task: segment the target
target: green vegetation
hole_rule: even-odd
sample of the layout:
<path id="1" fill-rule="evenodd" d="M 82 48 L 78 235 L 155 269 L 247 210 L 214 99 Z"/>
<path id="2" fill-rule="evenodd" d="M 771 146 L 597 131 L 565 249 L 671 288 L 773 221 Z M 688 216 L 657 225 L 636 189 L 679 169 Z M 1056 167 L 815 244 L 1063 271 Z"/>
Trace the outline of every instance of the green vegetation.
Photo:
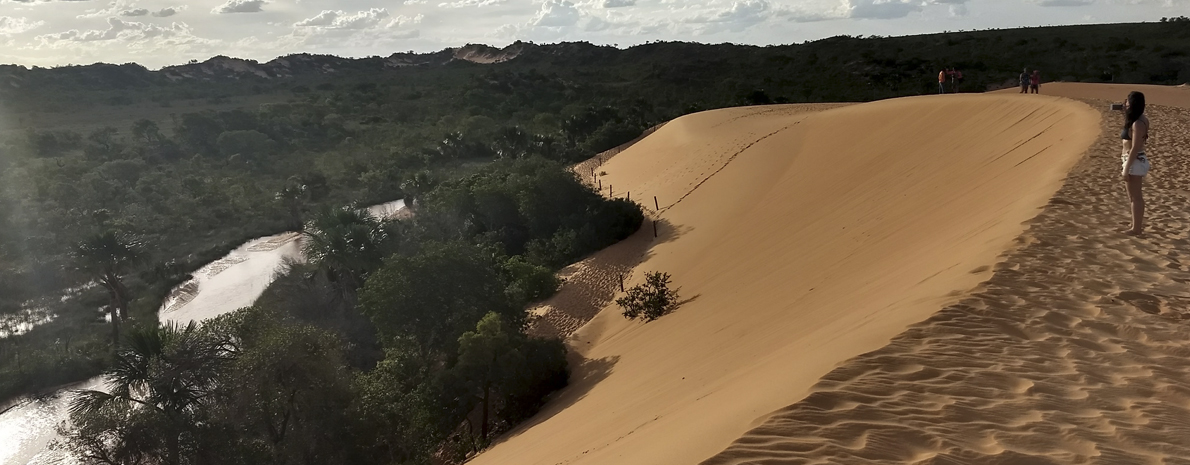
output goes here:
<path id="1" fill-rule="evenodd" d="M 350 378 L 343 369 L 339 342 L 331 334 L 285 320 L 283 316 L 252 307 L 220 318 L 203 326 L 138 328 L 130 332 L 108 373 L 112 393 L 86 391 L 72 404 L 72 427 L 66 431 L 69 450 L 93 463 L 125 464 L 140 463 L 343 463 L 347 452 L 335 442 L 349 440 L 341 424 L 346 423 L 351 393 Z"/>
<path id="2" fill-rule="evenodd" d="M 92 276 L 109 294 L 108 314 L 113 330 L 113 345 L 118 343 L 120 334 L 120 322 L 128 319 L 129 292 L 123 281 L 122 277 L 141 255 L 134 240 L 119 235 L 111 230 L 86 239 L 75 249 L 75 259 L 79 266 L 80 270 Z"/>
<path id="3" fill-rule="evenodd" d="M 565 381 L 560 343 L 525 338 L 523 307 L 557 290 L 553 271 L 638 229 L 641 211 L 628 201 L 601 199 L 562 167 L 632 139 L 646 128 L 692 111 L 744 104 L 855 101 L 934 93 L 937 71 L 946 66 L 964 70 L 966 92 L 1013 86 L 1020 68 L 1040 69 L 1047 80 L 1175 84 L 1190 81 L 1190 20 L 1170 18 L 1156 23 L 997 30 L 890 38 L 841 36 L 803 44 L 767 47 L 656 42 L 624 50 L 581 43 L 511 45 L 509 61 L 485 65 L 455 60 L 448 52 L 355 59 L 296 54 L 263 64 L 221 57 L 153 72 L 134 64 L 32 68 L 0 65 L 0 329 L 46 309 L 54 318 L 20 335 L 0 338 L 0 401 L 88 377 L 126 362 L 112 344 L 112 334 L 154 332 L 161 298 L 198 268 L 251 238 L 303 228 L 312 262 L 292 266 L 240 320 L 161 337 L 161 354 L 222 337 L 254 342 L 216 349 L 225 360 L 211 366 L 217 396 L 156 413 L 99 402 L 78 412 L 81 431 L 91 434 L 128 424 L 159 435 L 160 442 L 131 444 L 126 461 L 168 462 L 219 440 L 245 461 L 355 461 L 354 451 L 386 463 L 453 461 L 473 451 L 539 406 L 542 396 Z M 405 198 L 416 212 L 413 219 L 378 223 L 347 207 Z M 309 436 L 325 428 L 315 418 L 354 449 L 331 449 Z M 275 437 L 278 418 L 293 418 L 293 436 Z M 259 422 L 239 425 L 232 416 L 241 413 Z"/>
<path id="4" fill-rule="evenodd" d="M 655 320 L 673 311 L 679 305 L 679 296 L 676 290 L 668 289 L 672 279 L 668 273 L 656 272 L 646 272 L 646 282 L 628 289 L 625 296 L 616 299 L 616 303 L 623 309 L 623 315 L 629 319 L 643 318 L 647 323 Z"/>
<path id="5" fill-rule="evenodd" d="M 559 286 L 548 263 L 564 262 L 619 241 L 639 228 L 644 217 L 633 204 L 606 200 L 586 188 L 560 163 L 533 158 L 495 162 L 482 172 L 442 184 L 428 193 L 414 218 L 380 222 L 349 208 L 319 212 L 307 226 L 309 263 L 293 265 L 254 306 L 194 328 L 141 326 L 132 330 L 107 372 L 115 384 L 111 395 L 92 391 L 76 402 L 69 431 L 70 448 L 78 455 L 119 463 L 209 463 L 215 450 L 221 463 L 456 463 L 485 448 L 493 436 L 534 415 L 548 394 L 568 383 L 567 353 L 561 341 L 527 338 L 525 304 L 550 295 Z M 554 242 L 557 237 L 565 247 L 530 245 Z"/>

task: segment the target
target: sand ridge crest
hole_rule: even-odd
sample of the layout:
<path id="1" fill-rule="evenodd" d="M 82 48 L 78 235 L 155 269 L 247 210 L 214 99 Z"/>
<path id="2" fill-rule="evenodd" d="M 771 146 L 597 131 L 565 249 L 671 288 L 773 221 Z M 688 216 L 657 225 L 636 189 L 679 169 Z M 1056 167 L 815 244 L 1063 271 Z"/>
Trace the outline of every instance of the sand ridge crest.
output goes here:
<path id="1" fill-rule="evenodd" d="M 598 313 L 567 341 L 578 356 L 573 383 L 527 425 L 507 435 L 471 463 L 551 464 L 556 463 L 626 464 L 695 463 L 713 455 L 756 424 L 754 420 L 806 397 L 815 381 L 845 360 L 881 347 L 907 327 L 958 301 L 990 274 L 990 268 L 1059 187 L 1062 179 L 1098 134 L 1099 114 L 1081 103 L 1050 97 L 945 95 L 891 100 L 815 112 L 795 106 L 728 109 L 691 115 L 675 121 L 603 164 L 599 181 L 617 197 L 628 195 L 652 209 L 652 196 L 672 207 L 661 212 L 657 240 L 649 228 L 635 236 L 639 265 L 623 260 L 614 266 L 633 267 L 627 286 L 639 282 L 644 271 L 670 271 L 688 302 L 675 313 L 647 325 L 623 320 L 609 300 L 619 291 L 603 289 Z M 893 439 L 876 434 L 848 437 L 849 447 L 894 448 Z M 909 457 L 924 457 L 935 445 L 924 437 Z M 854 407 L 873 399 L 860 396 L 836 404 Z M 930 372 L 910 364 L 896 368 L 901 373 Z M 1025 383 L 1007 379 L 1005 387 L 1028 390 Z"/>
<path id="2" fill-rule="evenodd" d="M 1190 86 L 1184 85 L 1172 86 L 1132 84 L 1057 82 L 1043 83 L 1040 90 L 1042 95 L 1057 96 L 1094 102 L 1097 108 L 1106 108 L 1111 103 L 1121 103 L 1130 91 L 1142 91 L 1145 95 L 1147 104 L 1183 108 L 1190 108 Z M 993 92 L 999 94 L 1009 94 L 1018 93 L 1019 89 L 1011 88 Z"/>

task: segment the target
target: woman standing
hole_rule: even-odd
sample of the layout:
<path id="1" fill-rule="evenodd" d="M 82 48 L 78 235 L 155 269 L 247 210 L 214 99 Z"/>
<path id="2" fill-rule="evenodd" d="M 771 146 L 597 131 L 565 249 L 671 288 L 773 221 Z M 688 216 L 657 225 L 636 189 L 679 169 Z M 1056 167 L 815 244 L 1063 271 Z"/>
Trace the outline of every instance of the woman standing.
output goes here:
<path id="1" fill-rule="evenodd" d="M 1122 109 L 1125 115 L 1125 124 L 1121 133 L 1122 145 L 1122 160 L 1123 164 L 1122 175 L 1131 204 L 1132 223 L 1126 234 L 1136 236 L 1143 234 L 1144 226 L 1144 202 L 1142 194 L 1142 187 L 1143 179 L 1150 169 L 1150 164 L 1144 152 L 1150 125 L 1148 118 L 1144 115 L 1145 105 L 1145 98 L 1143 93 L 1134 91 L 1128 95 Z"/>

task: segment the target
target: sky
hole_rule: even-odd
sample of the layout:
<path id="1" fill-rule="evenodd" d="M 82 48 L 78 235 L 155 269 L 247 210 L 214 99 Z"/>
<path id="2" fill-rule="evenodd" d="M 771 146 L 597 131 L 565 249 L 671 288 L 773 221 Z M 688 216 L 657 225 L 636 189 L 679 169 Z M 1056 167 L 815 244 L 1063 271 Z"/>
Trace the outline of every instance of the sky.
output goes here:
<path id="1" fill-rule="evenodd" d="M 355 57 L 386 56 L 395 52 L 431 52 L 476 42 L 501 47 L 518 40 L 546 43 L 581 41 L 626 47 L 656 40 L 766 45 L 797 43 L 839 35 L 894 36 L 950 31 L 1054 25 L 1156 21 L 1163 17 L 1190 16 L 1190 0 L 73 0 L 0 0 L 0 62 L 43 67 L 75 64 L 136 62 L 152 69 L 220 55 L 264 61 L 288 54 L 305 52 Z"/>

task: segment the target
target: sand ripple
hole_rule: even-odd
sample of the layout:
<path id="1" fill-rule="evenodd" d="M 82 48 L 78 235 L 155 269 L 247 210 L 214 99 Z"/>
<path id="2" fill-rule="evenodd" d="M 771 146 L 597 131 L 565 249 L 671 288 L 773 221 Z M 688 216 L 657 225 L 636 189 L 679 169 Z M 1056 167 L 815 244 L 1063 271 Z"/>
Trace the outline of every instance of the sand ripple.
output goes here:
<path id="1" fill-rule="evenodd" d="M 1064 186 L 996 267 L 991 279 L 966 298 L 905 331 L 885 347 L 850 360 L 822 378 L 808 397 L 775 413 L 704 464 L 747 464 L 904 463 L 941 464 L 1190 463 L 1190 263 L 1183 263 L 1190 251 L 1190 216 L 1185 209 L 1190 178 L 1190 109 L 1150 106 L 1154 127 L 1149 153 L 1155 167 L 1146 184 L 1150 228 L 1145 238 L 1134 238 L 1115 232 L 1128 225 L 1127 201 L 1119 177 L 1118 115 L 1104 114 L 1102 139 L 1071 173 Z M 1103 109 L 1107 102 L 1092 101 L 1092 106 Z"/>

